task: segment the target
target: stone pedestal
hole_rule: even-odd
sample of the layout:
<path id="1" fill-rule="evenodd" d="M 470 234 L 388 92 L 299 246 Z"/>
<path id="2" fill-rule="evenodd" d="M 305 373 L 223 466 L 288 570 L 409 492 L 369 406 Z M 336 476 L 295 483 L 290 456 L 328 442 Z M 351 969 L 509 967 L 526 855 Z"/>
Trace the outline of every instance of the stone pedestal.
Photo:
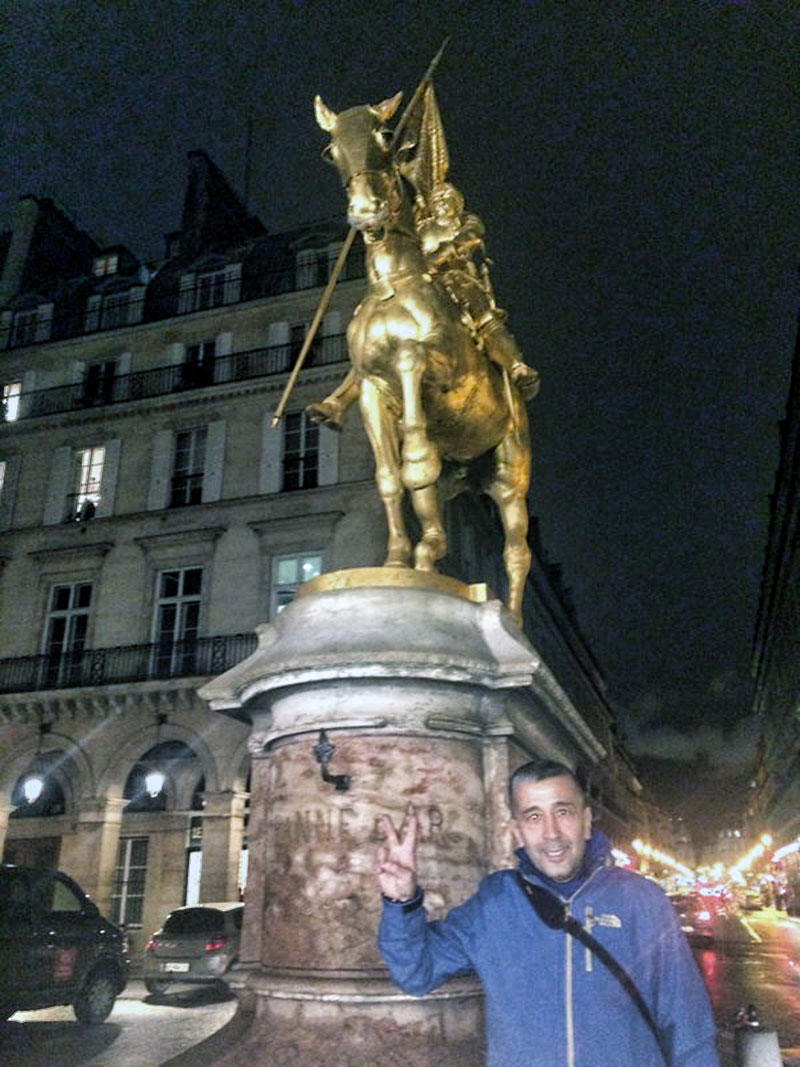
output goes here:
<path id="1" fill-rule="evenodd" d="M 213 708 L 248 720 L 252 725 L 250 746 L 253 757 L 249 867 L 240 976 L 241 996 L 255 1011 L 249 1032 L 217 1063 L 230 1067 L 267 1061 L 273 1067 L 418 1065 L 422 1067 L 476 1067 L 483 1063 L 482 1004 L 478 983 L 461 978 L 426 998 L 408 998 L 389 981 L 375 946 L 380 901 L 374 875 L 381 814 L 388 811 L 399 825 L 410 803 L 421 818 L 420 873 L 429 914 L 439 916 L 473 892 L 481 876 L 509 859 L 504 796 L 509 767 L 515 701 L 530 700 L 529 686 L 540 665 L 537 655 L 497 601 L 474 603 L 468 587 L 437 575 L 372 569 L 330 573 L 308 584 L 272 625 L 259 627 L 259 646 L 253 655 L 200 691 Z M 328 774 L 350 776 L 346 792 L 324 780 L 314 750 L 323 729 L 334 747 Z"/>

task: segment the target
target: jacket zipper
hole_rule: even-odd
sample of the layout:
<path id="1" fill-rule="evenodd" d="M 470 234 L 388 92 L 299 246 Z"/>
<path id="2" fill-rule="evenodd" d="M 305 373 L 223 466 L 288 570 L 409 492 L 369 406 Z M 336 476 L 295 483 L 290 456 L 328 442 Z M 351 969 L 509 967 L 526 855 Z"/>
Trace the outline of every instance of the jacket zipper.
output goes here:
<path id="1" fill-rule="evenodd" d="M 575 1063 L 573 1003 L 573 982 L 572 951 L 573 939 L 570 933 L 565 933 L 566 949 L 565 998 L 565 1006 L 567 1049 L 567 1067 L 574 1067 Z M 572 904 L 575 898 L 592 880 L 603 867 L 597 866 L 587 879 L 565 903 L 567 915 L 572 915 Z M 591 969 L 587 961 L 587 969 Z"/>

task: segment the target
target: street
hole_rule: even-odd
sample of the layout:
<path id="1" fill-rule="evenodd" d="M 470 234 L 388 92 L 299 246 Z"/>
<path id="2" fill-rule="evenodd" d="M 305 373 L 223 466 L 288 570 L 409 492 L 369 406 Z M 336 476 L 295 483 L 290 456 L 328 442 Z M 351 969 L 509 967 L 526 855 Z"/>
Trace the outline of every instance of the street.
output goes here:
<path id="1" fill-rule="evenodd" d="M 142 981 L 133 980 L 118 1000 L 108 1020 L 98 1027 L 78 1026 L 70 1006 L 16 1013 L 9 1022 L 0 1025 L 0 1064 L 5 1067 L 155 1067 L 205 1039 L 223 1026 L 235 1013 L 237 1002 L 234 996 L 218 989 L 183 986 L 176 992 L 157 997 L 147 995 Z"/>
<path id="2" fill-rule="evenodd" d="M 731 918 L 719 917 L 715 923 L 715 940 L 712 947 L 695 949 L 695 954 L 711 998 L 720 1039 L 722 1067 L 734 1067 L 732 1023 L 737 1011 L 748 1004 L 755 1005 L 763 1026 L 777 1031 L 784 1064 L 800 1064 L 800 920 L 770 908 L 752 912 L 740 912 Z"/>
<path id="3" fill-rule="evenodd" d="M 236 999 L 216 989 L 178 987 L 178 991 L 161 997 L 148 996 L 141 981 L 133 980 L 120 998 L 106 1024 L 96 1027 L 77 1026 L 71 1007 L 16 1013 L 9 1022 L 0 1026 L 0 1064 L 7 1067 L 156 1067 L 199 1043 L 226 1024 L 236 1011 Z M 785 1067 L 800 1067 L 800 920 L 770 908 L 715 919 L 713 946 L 693 950 L 711 997 L 718 1030 L 722 1067 L 737 1067 L 733 1052 L 733 1021 L 739 1008 L 754 1003 L 763 1026 L 777 1031 Z"/>

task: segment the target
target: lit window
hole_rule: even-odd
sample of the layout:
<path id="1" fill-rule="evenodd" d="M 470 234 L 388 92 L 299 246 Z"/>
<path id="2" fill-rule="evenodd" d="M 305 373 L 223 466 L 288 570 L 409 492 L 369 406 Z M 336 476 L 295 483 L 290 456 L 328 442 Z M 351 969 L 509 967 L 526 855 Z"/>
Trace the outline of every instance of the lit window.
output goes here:
<path id="1" fill-rule="evenodd" d="M 19 415 L 19 407 L 21 391 L 21 382 L 14 382 L 3 385 L 3 412 L 5 421 L 8 422 L 16 421 Z"/>
<path id="2" fill-rule="evenodd" d="M 273 618 L 293 599 L 298 586 L 322 574 L 322 556 L 319 551 L 292 555 L 274 557 L 271 603 L 271 612 Z"/>
<path id="3" fill-rule="evenodd" d="M 68 519 L 85 520 L 93 517 L 101 498 L 101 487 L 106 448 L 99 446 L 77 451 L 75 455 L 75 491 L 68 496 L 69 508 Z"/>
<path id="4" fill-rule="evenodd" d="M 117 253 L 98 257 L 94 260 L 93 269 L 94 276 L 101 277 L 116 274 L 118 269 L 119 262 Z"/>

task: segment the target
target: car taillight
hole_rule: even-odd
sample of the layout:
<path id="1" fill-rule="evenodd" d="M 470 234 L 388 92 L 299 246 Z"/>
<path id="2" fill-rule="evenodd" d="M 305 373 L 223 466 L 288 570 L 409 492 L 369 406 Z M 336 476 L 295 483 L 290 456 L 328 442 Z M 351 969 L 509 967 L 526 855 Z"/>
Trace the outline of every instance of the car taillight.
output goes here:
<path id="1" fill-rule="evenodd" d="M 205 947 L 206 952 L 216 951 L 225 947 L 227 943 L 227 939 L 223 937 L 216 938 L 213 938 L 206 942 Z"/>
<path id="2" fill-rule="evenodd" d="M 155 950 L 157 943 L 156 938 L 152 936 L 148 938 L 148 939 L 144 947 L 144 952 L 151 952 Z"/>

